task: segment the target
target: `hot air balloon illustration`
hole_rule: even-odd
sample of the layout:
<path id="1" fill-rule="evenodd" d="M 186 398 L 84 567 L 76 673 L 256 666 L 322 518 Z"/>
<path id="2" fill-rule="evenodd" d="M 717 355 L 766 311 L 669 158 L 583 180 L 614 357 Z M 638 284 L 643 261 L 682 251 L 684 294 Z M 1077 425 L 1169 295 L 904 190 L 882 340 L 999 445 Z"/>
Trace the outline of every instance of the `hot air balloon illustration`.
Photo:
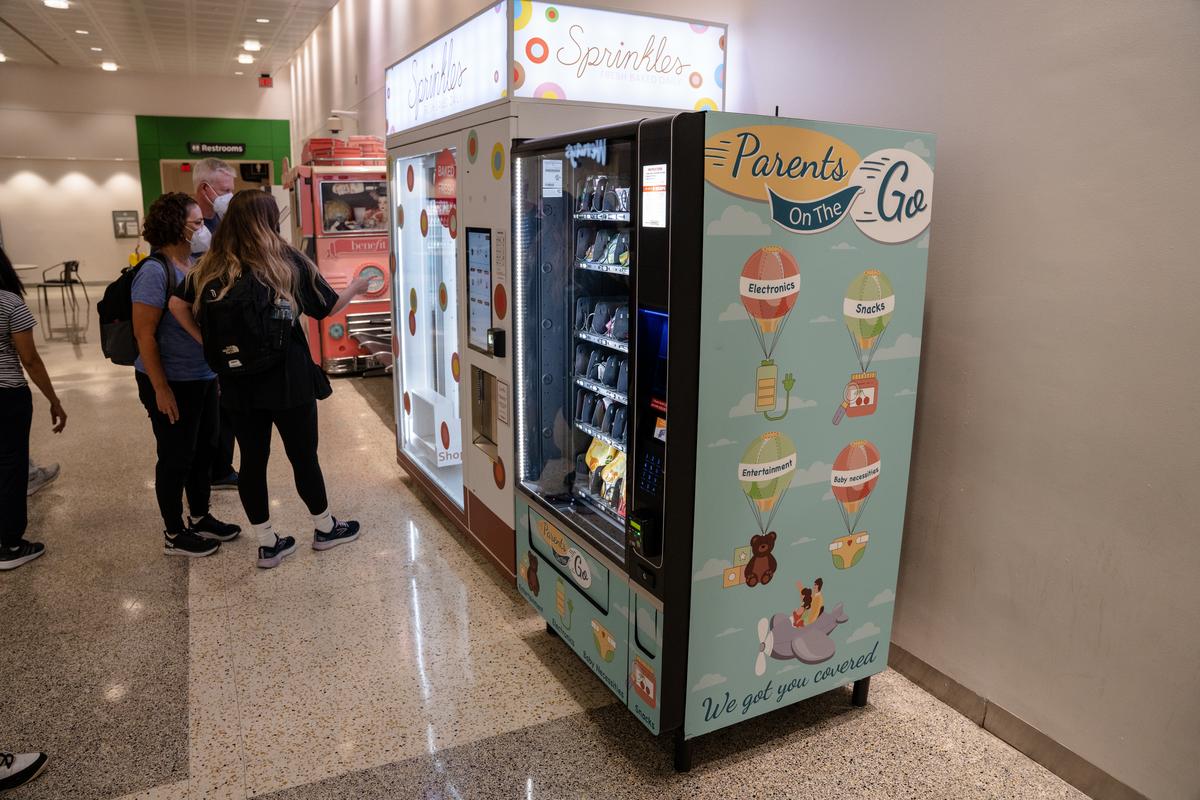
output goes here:
<path id="1" fill-rule="evenodd" d="M 772 355 L 797 300 L 800 288 L 800 274 L 797 262 L 789 252 L 778 246 L 768 246 L 756 250 L 746 261 L 740 276 L 740 296 L 742 304 L 749 316 L 764 356 L 756 375 L 755 411 L 767 414 L 767 418 L 774 421 L 786 417 L 787 409 L 778 417 L 769 416 L 776 406 L 777 384 L 777 369 Z M 794 384 L 794 377 L 789 373 L 784 376 L 784 387 L 789 407 L 791 389 Z"/>
<path id="2" fill-rule="evenodd" d="M 842 515 L 848 536 L 835 538 L 834 543 L 849 540 L 865 547 L 868 540 L 866 532 L 856 532 L 857 524 L 868 503 L 869 499 L 877 484 L 881 468 L 880 454 L 875 446 L 867 440 L 856 440 L 845 447 L 836 457 L 831 472 L 831 489 Z M 845 563 L 839 565 L 835 554 L 835 566 L 846 568 Z M 836 549 L 831 546 L 831 553 Z"/>
<path id="3" fill-rule="evenodd" d="M 883 334 L 891 320 L 895 309 L 895 299 L 892 285 L 888 277 L 878 270 L 869 269 L 856 276 L 848 287 L 843 307 L 843 316 L 861 371 L 853 374 L 843 393 L 843 400 L 835 412 L 833 424 L 838 425 L 844 416 L 858 417 L 875 413 L 878 397 L 878 380 L 875 372 L 867 370 L 882 340 Z"/>
<path id="4" fill-rule="evenodd" d="M 782 500 L 788 489 L 796 466 L 796 447 L 789 437 L 779 432 L 768 432 L 755 439 L 744 453 L 738 467 L 738 476 L 744 493 L 757 522 L 761 534 L 766 534 L 775 515 L 781 506 Z"/>

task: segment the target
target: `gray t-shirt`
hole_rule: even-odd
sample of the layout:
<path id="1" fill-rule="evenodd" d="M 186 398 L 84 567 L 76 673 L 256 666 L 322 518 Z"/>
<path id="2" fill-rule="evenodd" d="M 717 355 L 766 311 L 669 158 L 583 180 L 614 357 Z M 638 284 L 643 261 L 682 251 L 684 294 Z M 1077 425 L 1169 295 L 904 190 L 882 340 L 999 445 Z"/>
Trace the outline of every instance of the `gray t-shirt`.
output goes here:
<path id="1" fill-rule="evenodd" d="M 0 388 L 20 388 L 28 385 L 19 357 L 12 340 L 12 334 L 30 330 L 36 325 L 36 321 L 21 297 L 9 291 L 0 290 Z"/>
<path id="2" fill-rule="evenodd" d="M 163 262 L 169 260 L 164 256 L 161 263 L 158 259 L 146 261 L 138 271 L 133 281 L 131 292 L 131 301 L 163 309 L 163 315 L 158 326 L 156 337 L 159 346 L 160 358 L 168 381 L 201 381 L 216 378 L 204 358 L 203 348 L 179 323 L 167 307 L 166 267 Z M 182 284 L 186 274 L 172 264 L 175 274 L 174 286 Z M 140 354 L 133 367 L 139 372 L 147 373 Z"/>

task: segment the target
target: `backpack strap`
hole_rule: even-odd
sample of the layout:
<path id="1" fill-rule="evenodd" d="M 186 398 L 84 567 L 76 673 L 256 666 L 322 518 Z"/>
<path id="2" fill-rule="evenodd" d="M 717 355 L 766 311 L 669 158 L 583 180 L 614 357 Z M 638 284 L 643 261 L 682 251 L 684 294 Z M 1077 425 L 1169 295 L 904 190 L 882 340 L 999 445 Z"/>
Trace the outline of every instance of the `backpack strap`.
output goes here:
<path id="1" fill-rule="evenodd" d="M 138 263 L 134 269 L 140 270 L 144 264 L 150 261 L 157 263 L 162 269 L 164 273 L 165 283 L 164 312 L 169 304 L 169 300 L 178 284 L 174 268 L 169 264 L 169 260 L 160 256 L 156 251 L 153 251 Z"/>

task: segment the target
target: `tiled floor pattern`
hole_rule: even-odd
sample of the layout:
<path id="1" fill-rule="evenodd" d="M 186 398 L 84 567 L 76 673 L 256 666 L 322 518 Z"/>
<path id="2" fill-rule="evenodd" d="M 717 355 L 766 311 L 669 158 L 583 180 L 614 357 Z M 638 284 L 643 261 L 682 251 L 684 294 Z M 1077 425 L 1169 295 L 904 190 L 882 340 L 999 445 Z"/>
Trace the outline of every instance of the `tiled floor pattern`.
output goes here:
<path id="1" fill-rule="evenodd" d="M 356 516 L 366 531 L 360 542 L 320 554 L 308 548 L 310 522 L 295 496 L 280 446 L 270 471 L 276 527 L 297 534 L 301 548 L 277 571 L 257 571 L 250 540 L 231 543 L 216 557 L 184 564 L 160 555 L 151 487 L 152 439 L 127 371 L 104 365 L 94 344 L 43 348 L 71 418 L 66 435 L 53 440 L 41 424 L 33 439 L 36 458 L 63 462 L 61 480 L 34 499 L 32 514 L 51 552 L 36 564 L 0 578 L 0 601 L 5 607 L 0 682 L 11 688 L 0 707 L 0 746 L 47 748 L 53 759 L 46 774 L 11 797 L 176 800 L 195 798 L 862 798 L 1077 798 L 1080 794 L 893 672 L 876 677 L 867 709 L 852 709 L 842 690 L 697 743 L 695 770 L 684 777 L 671 772 L 669 740 L 651 737 L 561 642 L 546 635 L 539 619 L 468 543 L 412 492 L 394 461 L 392 434 L 375 406 L 389 394 L 381 384 L 342 379 L 321 409 L 322 460 L 336 514 Z M 217 497 L 217 513 L 241 521 L 235 494 Z"/>

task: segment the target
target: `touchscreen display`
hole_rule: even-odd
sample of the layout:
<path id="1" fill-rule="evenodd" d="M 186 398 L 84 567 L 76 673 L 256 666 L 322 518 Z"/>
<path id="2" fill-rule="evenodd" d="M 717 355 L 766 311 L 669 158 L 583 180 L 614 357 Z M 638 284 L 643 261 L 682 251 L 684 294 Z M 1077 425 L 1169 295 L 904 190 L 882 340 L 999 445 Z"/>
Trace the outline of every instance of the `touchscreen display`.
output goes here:
<path id="1" fill-rule="evenodd" d="M 467 228 L 467 239 L 468 298 L 469 302 L 469 328 L 468 343 L 471 348 L 489 352 L 488 331 L 492 326 L 492 256 L 491 229 Z"/>

